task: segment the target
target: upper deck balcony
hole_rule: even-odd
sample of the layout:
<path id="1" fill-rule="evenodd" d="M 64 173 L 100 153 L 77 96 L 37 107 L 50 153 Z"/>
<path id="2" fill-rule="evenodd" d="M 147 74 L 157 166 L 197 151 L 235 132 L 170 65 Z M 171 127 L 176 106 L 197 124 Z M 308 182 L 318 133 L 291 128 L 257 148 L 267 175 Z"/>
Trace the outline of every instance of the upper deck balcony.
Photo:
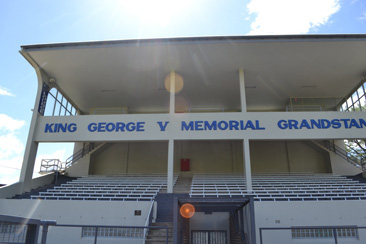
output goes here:
<path id="1" fill-rule="evenodd" d="M 366 54 L 366 35 L 308 35 L 306 36 L 256 36 L 188 38 L 138 40 L 35 45 L 23 46 L 21 52 L 30 62 L 41 68 L 47 78 L 43 82 L 58 89 L 76 109 L 80 115 L 104 113 L 154 114 L 169 113 L 170 100 L 169 83 L 169 74 L 173 71 L 177 73 L 175 96 L 175 113 L 214 112 L 242 112 L 241 100 L 244 95 L 246 104 L 246 111 L 286 111 L 286 106 L 302 102 L 306 105 L 319 105 L 322 111 L 336 111 L 340 103 L 360 82 L 365 71 L 364 58 Z M 240 87 L 239 69 L 244 70 L 244 88 Z"/>

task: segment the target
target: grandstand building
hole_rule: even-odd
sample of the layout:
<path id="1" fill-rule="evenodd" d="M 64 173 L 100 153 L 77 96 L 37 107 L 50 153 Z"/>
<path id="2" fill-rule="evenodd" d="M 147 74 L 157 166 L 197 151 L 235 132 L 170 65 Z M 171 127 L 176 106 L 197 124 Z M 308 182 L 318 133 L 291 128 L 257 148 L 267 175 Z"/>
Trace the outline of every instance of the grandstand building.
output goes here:
<path id="1" fill-rule="evenodd" d="M 364 112 L 349 111 L 350 104 L 359 108 L 365 105 L 366 35 L 299 35 L 285 36 L 200 37 L 47 44 L 22 46 L 20 52 L 35 69 L 38 79 L 38 89 L 19 183 L 0 188 L 0 214 L 16 217 L 56 221 L 48 230 L 47 243 L 92 243 L 96 237 L 98 243 L 165 243 L 167 237 L 169 243 L 199 244 L 208 243 L 224 244 L 315 243 L 366 243 L 366 183 L 363 183 L 361 162 L 355 159 L 357 155 L 346 153 L 343 140 L 366 138 L 366 117 Z M 43 159 L 40 171 L 46 174 L 39 178 L 32 178 L 39 143 L 75 142 L 74 154 L 65 161 L 54 159 Z M 19 236 L 22 231 L 3 220 L 0 224 L 0 241 L 8 235 Z M 179 212 L 184 204 L 192 204 L 195 210 L 192 217 L 186 218 Z"/>

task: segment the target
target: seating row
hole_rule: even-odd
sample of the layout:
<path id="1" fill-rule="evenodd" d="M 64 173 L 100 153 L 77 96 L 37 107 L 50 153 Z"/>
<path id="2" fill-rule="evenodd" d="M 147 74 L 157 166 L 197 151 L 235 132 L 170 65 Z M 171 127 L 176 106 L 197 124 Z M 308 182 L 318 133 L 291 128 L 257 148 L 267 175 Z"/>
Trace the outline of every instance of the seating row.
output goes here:
<path id="1" fill-rule="evenodd" d="M 83 177 L 52 188 L 44 192 L 41 192 L 37 195 L 32 195 L 30 199 L 51 200 L 80 200 L 115 201 L 152 201 L 160 191 L 167 188 L 167 180 L 166 176 L 156 176 L 132 175 L 134 176 L 104 177 Z M 178 177 L 177 176 L 172 179 L 176 182 Z"/>
<path id="2" fill-rule="evenodd" d="M 252 192 L 247 192 L 244 176 L 232 175 L 194 175 L 192 181 L 190 192 L 190 197 L 241 197 L 251 195 L 257 201 L 281 201 L 334 200 L 366 200 L 366 185 L 343 176 L 327 174 L 265 174 L 261 175 L 252 175 Z"/>

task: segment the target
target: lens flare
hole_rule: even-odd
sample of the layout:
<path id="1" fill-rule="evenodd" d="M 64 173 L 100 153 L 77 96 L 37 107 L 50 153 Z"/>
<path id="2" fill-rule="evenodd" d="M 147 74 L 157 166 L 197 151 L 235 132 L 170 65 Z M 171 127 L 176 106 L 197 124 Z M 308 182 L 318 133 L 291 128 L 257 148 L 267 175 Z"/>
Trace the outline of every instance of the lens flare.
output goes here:
<path id="1" fill-rule="evenodd" d="M 187 218 L 191 218 L 195 213 L 195 209 L 193 205 L 188 203 L 184 204 L 183 204 L 180 209 L 180 214 L 181 212 L 182 217 Z"/>

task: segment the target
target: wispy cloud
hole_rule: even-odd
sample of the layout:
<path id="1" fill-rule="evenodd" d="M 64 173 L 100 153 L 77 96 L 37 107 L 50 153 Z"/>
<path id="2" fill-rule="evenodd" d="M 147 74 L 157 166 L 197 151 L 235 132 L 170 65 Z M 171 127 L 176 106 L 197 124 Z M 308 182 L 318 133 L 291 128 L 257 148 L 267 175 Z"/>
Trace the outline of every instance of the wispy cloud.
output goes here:
<path id="1" fill-rule="evenodd" d="M 25 121 L 21 120 L 16 120 L 5 114 L 0 114 L 0 131 L 8 132 L 12 132 L 17 130 L 21 128 L 25 125 Z"/>
<path id="2" fill-rule="evenodd" d="M 269 0 L 251 0 L 247 7 L 250 14 L 254 14 L 257 16 L 251 24 L 251 30 L 249 34 L 255 35 L 276 34 L 304 34 L 309 32 L 312 28 L 316 28 L 326 24 L 329 20 L 330 16 L 339 11 L 340 7 L 339 0 L 275 0 L 277 1 Z"/>
<path id="3" fill-rule="evenodd" d="M 0 183 L 10 184 L 18 180 L 23 157 L 24 146 L 22 142 L 18 137 L 17 131 L 25 125 L 25 121 L 19 120 L 14 119 L 5 114 L 0 114 Z"/>
<path id="4" fill-rule="evenodd" d="M 16 96 L 10 92 L 9 89 L 5 88 L 0 86 L 0 95 L 7 96 Z"/>
<path id="5" fill-rule="evenodd" d="M 366 12 L 363 12 L 361 17 L 358 18 L 359 20 L 363 22 L 366 21 Z"/>

